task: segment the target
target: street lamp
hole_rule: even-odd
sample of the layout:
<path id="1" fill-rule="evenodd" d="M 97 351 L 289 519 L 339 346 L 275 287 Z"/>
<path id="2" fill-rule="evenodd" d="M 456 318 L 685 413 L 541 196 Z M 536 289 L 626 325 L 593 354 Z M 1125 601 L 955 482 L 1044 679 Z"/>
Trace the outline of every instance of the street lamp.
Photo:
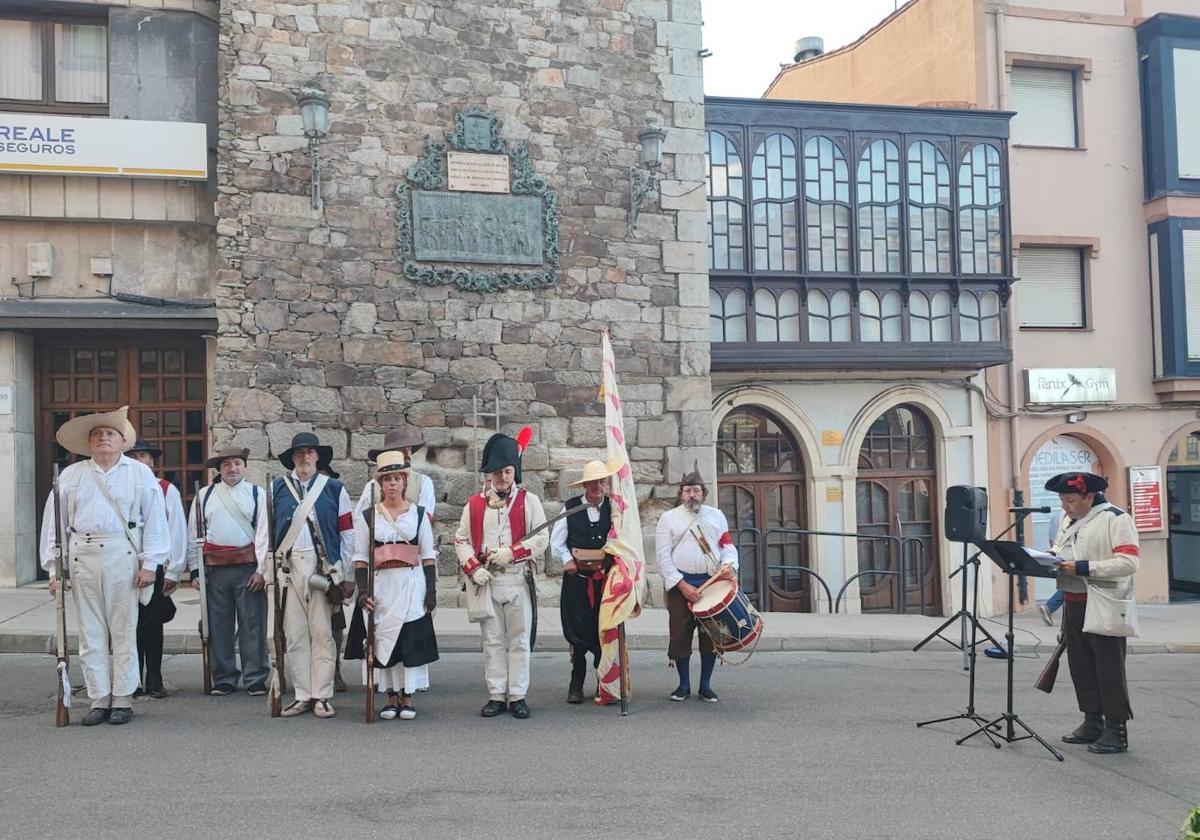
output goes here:
<path id="1" fill-rule="evenodd" d="M 311 205 L 314 210 L 319 210 L 322 206 L 320 178 L 320 160 L 319 149 L 321 139 L 327 135 L 330 100 L 328 95 L 313 83 L 301 88 L 298 102 L 304 135 L 308 138 L 308 146 L 311 157 Z"/>
<path id="2" fill-rule="evenodd" d="M 643 205 L 650 196 L 658 191 L 659 183 L 659 172 L 662 160 L 662 145 L 667 133 L 657 125 L 654 118 L 650 117 L 646 121 L 646 126 L 638 133 L 637 138 L 641 146 L 641 160 L 639 165 L 630 166 L 630 211 L 628 227 L 628 233 L 633 234 L 636 230 L 640 211 Z"/>

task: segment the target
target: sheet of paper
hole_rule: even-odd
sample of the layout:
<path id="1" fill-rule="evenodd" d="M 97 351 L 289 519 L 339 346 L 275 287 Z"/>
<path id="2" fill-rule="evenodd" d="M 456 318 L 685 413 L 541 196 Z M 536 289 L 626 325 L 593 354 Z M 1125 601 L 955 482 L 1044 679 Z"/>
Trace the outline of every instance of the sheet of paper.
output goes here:
<path id="1" fill-rule="evenodd" d="M 1060 561 L 1060 558 L 1052 554 L 1027 547 L 1024 548 L 1025 553 L 1043 567 L 1049 569 L 1054 569 Z"/>

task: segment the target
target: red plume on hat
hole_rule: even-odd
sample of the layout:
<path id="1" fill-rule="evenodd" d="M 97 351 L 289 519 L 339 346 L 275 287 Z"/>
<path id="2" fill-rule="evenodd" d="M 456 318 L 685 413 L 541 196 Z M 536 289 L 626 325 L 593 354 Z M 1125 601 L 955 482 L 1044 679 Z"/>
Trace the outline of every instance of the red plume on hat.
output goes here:
<path id="1" fill-rule="evenodd" d="M 532 439 L 533 435 L 533 430 L 531 426 L 524 426 L 518 433 L 516 438 L 518 453 L 522 454 L 526 450 Z"/>

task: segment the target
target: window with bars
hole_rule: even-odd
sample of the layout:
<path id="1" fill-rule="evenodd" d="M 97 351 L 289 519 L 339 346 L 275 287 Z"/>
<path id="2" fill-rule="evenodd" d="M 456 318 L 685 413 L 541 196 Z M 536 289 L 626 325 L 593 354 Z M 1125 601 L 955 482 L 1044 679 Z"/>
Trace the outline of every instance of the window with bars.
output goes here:
<path id="1" fill-rule="evenodd" d="M 710 341 L 714 343 L 735 342 L 745 342 L 747 338 L 747 304 L 745 292 L 740 289 L 729 290 L 724 295 L 716 289 L 710 288 L 709 298 L 710 314 Z"/>
<path id="2" fill-rule="evenodd" d="M 1079 328 L 1085 326 L 1085 301 L 1083 263 L 1083 250 L 1077 247 L 1032 247 L 1022 246 L 1019 252 L 1019 272 L 1021 279 L 1017 288 L 1019 325 L 1023 327 Z"/>
<path id="3" fill-rule="evenodd" d="M 797 165 L 795 144 L 790 137 L 778 133 L 767 136 L 758 146 L 752 160 L 751 185 L 752 191 L 753 245 L 753 261 L 755 270 L 796 271 L 798 262 L 797 223 Z"/>
<path id="4" fill-rule="evenodd" d="M 850 202 L 848 168 L 845 156 L 837 143 L 829 137 L 817 136 L 808 139 L 804 146 L 804 173 L 806 258 L 808 270 L 815 272 L 850 272 Z"/>
<path id="5" fill-rule="evenodd" d="M 866 273 L 894 273 L 901 271 L 901 245 L 900 224 L 901 196 L 899 148 L 892 140 L 878 139 L 871 142 L 863 151 L 858 163 L 857 182 L 859 270 Z"/>
<path id="6" fill-rule="evenodd" d="M 917 141 L 909 145 L 907 160 L 909 258 L 911 271 L 918 274 L 950 273 L 952 269 L 951 222 L 951 187 L 950 170 L 944 155 L 931 141 Z"/>
<path id="7" fill-rule="evenodd" d="M 1012 142 L 1025 145 L 1073 148 L 1078 145 L 1076 87 L 1076 70 L 1068 69 L 1017 65 L 1012 67 L 1009 83 L 1009 105 L 1016 113 L 1011 124 Z"/>
<path id="8" fill-rule="evenodd" d="M 40 110 L 88 113 L 106 113 L 108 100 L 108 29 L 104 20 L 83 18 L 20 17 L 0 16 L 0 107 L 16 110 Z"/>
<path id="9" fill-rule="evenodd" d="M 707 173 L 708 221 L 710 268 L 716 270 L 743 270 L 745 266 L 744 243 L 744 175 L 740 156 L 732 140 L 722 132 L 711 130 L 707 132 L 706 169 Z"/>
<path id="10" fill-rule="evenodd" d="M 755 340 L 759 342 L 800 342 L 800 302 L 798 290 L 792 289 L 781 290 L 777 292 L 760 287 L 754 294 L 755 320 Z"/>
<path id="11" fill-rule="evenodd" d="M 868 290 L 864 290 L 859 293 L 859 310 L 860 340 L 866 342 L 897 342 L 902 340 L 902 302 L 900 292 L 893 290 L 880 293 Z"/>
<path id="12" fill-rule="evenodd" d="M 809 337 L 810 342 L 845 342 L 851 340 L 851 296 L 847 290 L 835 290 L 827 291 L 813 289 L 808 292 L 807 300 Z"/>
<path id="13" fill-rule="evenodd" d="M 962 274 L 999 274 L 1003 272 L 1003 214 L 1000 153 L 994 145 L 981 143 L 972 146 L 962 159 L 959 170 L 959 238 L 960 266 Z"/>

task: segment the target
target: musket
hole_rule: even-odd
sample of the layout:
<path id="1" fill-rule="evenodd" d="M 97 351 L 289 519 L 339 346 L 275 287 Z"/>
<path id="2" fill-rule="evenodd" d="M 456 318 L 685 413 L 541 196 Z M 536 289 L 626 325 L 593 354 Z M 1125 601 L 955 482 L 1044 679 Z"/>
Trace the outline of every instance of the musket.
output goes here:
<path id="1" fill-rule="evenodd" d="M 367 628 L 364 655 L 366 671 L 366 688 L 365 711 L 367 723 L 374 723 L 374 703 L 375 681 L 374 673 L 375 629 L 375 614 L 373 602 L 375 595 L 374 579 L 375 527 L 377 513 L 376 502 L 376 484 L 372 482 L 369 489 L 371 515 L 368 519 L 367 584 L 367 598 L 372 601 L 372 609 L 367 611 Z"/>
<path id="2" fill-rule="evenodd" d="M 281 575 L 275 543 L 275 524 L 272 477 L 268 475 L 266 481 L 266 496 L 265 507 L 267 519 L 273 616 L 273 653 L 272 672 L 268 694 L 269 713 L 271 717 L 280 717 L 282 708 L 282 695 L 286 690 L 286 679 L 284 670 L 285 640 L 283 620 L 283 600 Z"/>
<path id="3" fill-rule="evenodd" d="M 1035 683 L 1037 689 L 1051 694 L 1056 680 L 1061 658 L 1066 649 L 1066 642 L 1064 637 L 1058 644 L 1047 663 L 1040 673 Z"/>
<path id="4" fill-rule="evenodd" d="M 59 465 L 55 463 L 53 469 L 53 489 L 55 516 L 55 542 L 53 550 L 54 563 L 57 643 L 56 660 L 57 677 L 56 684 L 56 727 L 69 726 L 69 711 L 71 692 L 69 677 L 69 660 L 65 596 L 65 588 L 67 580 L 65 558 L 67 551 L 67 540 L 63 517 L 59 478 Z"/>
<path id="5" fill-rule="evenodd" d="M 193 486 L 196 514 L 197 539 L 199 560 L 198 569 L 200 613 L 199 626 L 203 675 L 203 693 L 208 696 L 212 690 L 209 650 L 209 622 L 204 550 L 203 546 L 206 539 L 205 514 L 200 485 L 198 479 Z"/>

